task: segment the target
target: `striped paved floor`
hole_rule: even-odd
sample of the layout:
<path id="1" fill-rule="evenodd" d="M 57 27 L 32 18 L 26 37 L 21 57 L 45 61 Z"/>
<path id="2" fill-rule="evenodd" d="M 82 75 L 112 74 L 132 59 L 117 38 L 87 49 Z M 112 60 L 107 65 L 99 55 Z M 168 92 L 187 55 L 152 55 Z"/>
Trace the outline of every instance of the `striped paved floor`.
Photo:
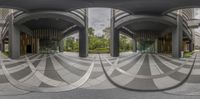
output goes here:
<path id="1" fill-rule="evenodd" d="M 77 53 L 63 52 L 65 53 L 49 54 L 38 54 L 22 56 L 19 60 L 12 60 L 2 56 L 0 61 L 1 65 L 0 70 L 0 95 L 15 95 L 24 94 L 32 92 L 57 92 L 75 90 L 83 89 L 96 90 L 115 89 L 117 86 L 110 82 L 106 76 L 102 68 L 99 56 L 95 54 L 91 54 L 86 58 L 80 58 Z M 184 80 L 185 80 L 189 73 L 194 59 L 194 56 L 189 59 L 174 59 L 166 55 L 156 54 L 144 54 L 129 52 L 123 53 L 117 58 L 111 57 L 107 54 L 100 55 L 105 71 L 110 79 L 116 84 L 122 87 L 131 89 L 136 90 L 147 90 L 151 91 L 156 90 L 161 90 L 174 87 L 180 84 Z M 200 95 L 200 89 L 197 87 L 193 88 L 195 85 L 199 87 L 200 81 L 200 67 L 198 59 L 200 59 L 200 55 L 198 53 L 194 69 L 191 75 L 185 84 L 175 89 L 166 91 L 164 91 L 168 93 L 188 95 Z M 189 90 L 192 94 L 188 94 Z"/>

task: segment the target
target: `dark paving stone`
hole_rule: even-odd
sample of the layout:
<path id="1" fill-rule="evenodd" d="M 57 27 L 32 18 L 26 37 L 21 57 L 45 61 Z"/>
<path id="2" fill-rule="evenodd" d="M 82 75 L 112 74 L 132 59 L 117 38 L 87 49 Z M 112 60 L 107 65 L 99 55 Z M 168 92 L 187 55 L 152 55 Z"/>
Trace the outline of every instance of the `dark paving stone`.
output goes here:
<path id="1" fill-rule="evenodd" d="M 105 74 L 102 72 L 104 71 L 100 72 L 92 72 L 90 76 L 90 79 L 95 79 L 100 76 Z"/>
<path id="2" fill-rule="evenodd" d="M 133 66 L 139 61 L 142 56 L 143 55 L 140 55 L 136 57 L 133 57 L 131 62 L 130 62 L 126 65 L 120 68 L 123 70 L 126 71 L 130 69 L 131 67 L 132 69 L 132 65 Z"/>
<path id="3" fill-rule="evenodd" d="M 15 67 L 22 64 L 26 63 L 25 59 L 24 61 L 22 61 L 10 64 L 4 66 L 6 66 L 6 68 L 10 68 Z M 29 58 L 30 60 L 36 57 L 38 55 L 34 55 Z"/>
<path id="4" fill-rule="evenodd" d="M 148 90 L 153 90 L 158 89 L 154 83 L 155 82 L 151 79 L 143 79 L 135 78 L 135 79 L 127 84 L 126 87 L 134 89 Z"/>
<path id="5" fill-rule="evenodd" d="M 90 66 L 91 64 L 86 62 L 80 61 L 76 61 L 79 59 L 72 59 L 69 57 L 61 55 L 58 55 L 64 59 L 69 60 L 69 61 L 74 62 L 78 64 L 81 64 L 85 66 Z"/>
<path id="6" fill-rule="evenodd" d="M 0 81 L 1 85 L 3 83 L 9 83 L 9 82 L 6 77 L 5 75 L 0 75 Z"/>
<path id="7" fill-rule="evenodd" d="M 55 86 L 51 86 L 42 82 L 39 86 L 40 87 L 44 87 L 45 88 L 49 87 L 53 87 Z"/>
<path id="8" fill-rule="evenodd" d="M 138 73 L 138 75 L 140 75 L 151 76 L 150 66 L 149 63 L 149 59 L 148 55 L 146 55 L 143 63 Z"/>
<path id="9" fill-rule="evenodd" d="M 33 67 L 37 67 L 41 60 L 37 60 L 31 63 L 35 66 Z M 44 55 L 42 55 L 37 59 L 41 59 Z"/>
<path id="10" fill-rule="evenodd" d="M 200 83 L 200 75 L 190 75 L 189 79 L 188 77 L 187 83 Z"/>
<path id="11" fill-rule="evenodd" d="M 175 62 L 165 57 L 161 56 L 158 56 L 165 60 L 173 64 L 179 66 L 183 64 L 176 62 Z"/>
<path id="12" fill-rule="evenodd" d="M 52 62 L 50 58 L 47 58 L 46 62 L 46 66 L 45 70 L 44 75 L 52 79 L 60 81 L 64 81 L 57 72 L 54 67 Z"/>
<path id="13" fill-rule="evenodd" d="M 55 59 L 66 69 L 72 73 L 78 75 L 79 76 L 83 76 L 84 75 L 86 71 L 82 70 L 79 69 L 69 65 L 68 63 L 60 59 L 62 57 L 59 57 L 55 56 Z"/>
<path id="14" fill-rule="evenodd" d="M 113 89 L 98 90 L 82 89 L 78 89 L 70 91 L 55 93 L 32 93 L 24 95 L 10 96 L 1 96 L 2 99 L 199 99 L 199 96 L 186 96 L 174 95 L 166 94 L 162 92 L 141 92 L 129 91 L 117 88 Z"/>
<path id="15" fill-rule="evenodd" d="M 134 57 L 132 59 L 132 61 L 131 61 L 124 66 L 120 68 L 123 69 L 121 70 L 127 71 L 134 66 L 141 57 L 143 55 L 138 55 L 140 56 Z M 121 73 L 117 71 L 114 71 L 111 76 L 112 77 L 114 77 L 120 75 Z"/>
<path id="16" fill-rule="evenodd" d="M 6 65 L 5 64 L 6 68 L 10 68 L 15 67 L 22 64 L 27 63 L 25 61 L 21 61 L 21 62 L 14 63 Z"/>
<path id="17" fill-rule="evenodd" d="M 187 68 L 188 68 L 188 69 L 192 67 L 192 65 L 185 65 L 182 67 Z M 200 69 L 200 66 L 198 65 L 194 65 L 194 69 Z"/>
<path id="18" fill-rule="evenodd" d="M 31 69 L 28 67 L 26 67 L 26 68 L 17 72 L 11 74 L 11 75 L 14 79 L 19 80 L 25 77 L 31 73 L 32 73 Z"/>
<path id="19" fill-rule="evenodd" d="M 159 59 L 154 56 L 153 57 L 154 59 L 159 68 L 165 73 L 170 73 L 168 72 L 173 71 L 172 69 L 168 67 L 159 60 Z M 179 81 L 183 81 L 183 78 L 184 80 L 187 75 L 188 74 L 184 74 L 179 72 L 175 72 L 172 74 L 167 76 L 173 77 L 171 78 L 175 79 Z M 161 58 L 161 57 L 160 56 L 160 58 Z"/>

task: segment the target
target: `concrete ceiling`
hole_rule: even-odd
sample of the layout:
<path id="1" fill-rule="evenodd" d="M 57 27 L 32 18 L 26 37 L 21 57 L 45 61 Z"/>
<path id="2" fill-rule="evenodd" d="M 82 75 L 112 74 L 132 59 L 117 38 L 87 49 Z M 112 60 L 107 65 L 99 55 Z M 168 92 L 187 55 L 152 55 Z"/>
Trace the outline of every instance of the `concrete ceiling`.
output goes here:
<path id="1" fill-rule="evenodd" d="M 3 7 L 13 8 L 20 9 L 26 11 L 45 10 L 65 10 L 69 11 L 70 10 L 74 10 L 79 8 L 96 7 L 102 7 L 115 8 L 123 10 L 131 13 L 138 14 L 162 14 L 168 11 L 169 11 L 180 8 L 191 7 L 200 7 L 200 3 L 199 0 L 0 0 L 0 6 Z"/>
<path id="2" fill-rule="evenodd" d="M 40 18 L 40 19 L 31 20 L 24 23 L 24 25 L 31 29 L 32 30 L 44 28 L 48 29 L 49 28 L 54 28 L 59 30 L 62 31 L 68 28 L 73 25 L 75 24 L 68 22 L 67 22 L 60 19 L 59 20 L 55 19 Z"/>
<path id="3" fill-rule="evenodd" d="M 168 25 L 156 22 L 146 21 L 142 21 L 138 22 L 134 22 L 134 24 L 130 24 L 124 27 L 130 28 L 129 29 L 134 32 L 147 31 L 161 32 L 170 27 L 169 25 L 168 27 Z"/>

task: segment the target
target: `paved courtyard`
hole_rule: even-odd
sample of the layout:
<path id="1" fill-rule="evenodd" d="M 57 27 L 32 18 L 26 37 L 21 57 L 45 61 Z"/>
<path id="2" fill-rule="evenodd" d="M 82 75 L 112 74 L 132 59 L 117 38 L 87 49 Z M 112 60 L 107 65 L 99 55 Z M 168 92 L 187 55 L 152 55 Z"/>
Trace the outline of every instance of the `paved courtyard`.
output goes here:
<path id="1" fill-rule="evenodd" d="M 120 57 L 110 57 L 109 54 L 91 54 L 86 58 L 79 58 L 77 53 L 63 52 L 64 53 L 48 54 L 32 54 L 24 56 L 17 60 L 12 60 L 8 58 L 1 54 L 1 58 L 0 77 L 0 97 L 7 99 L 53 99 L 57 98 L 58 99 L 78 99 L 76 98 L 85 99 L 95 99 L 93 98 L 102 99 L 146 99 L 147 97 L 151 99 L 161 99 L 158 97 L 162 97 L 162 99 L 169 99 L 169 97 L 174 98 L 181 99 L 189 97 L 188 95 L 196 95 L 191 97 L 195 99 L 200 95 L 200 53 L 195 53 L 191 58 L 185 59 L 175 59 L 170 56 L 166 54 L 147 54 L 135 53 L 131 52 L 121 53 Z M 104 72 L 103 67 L 105 70 Z"/>

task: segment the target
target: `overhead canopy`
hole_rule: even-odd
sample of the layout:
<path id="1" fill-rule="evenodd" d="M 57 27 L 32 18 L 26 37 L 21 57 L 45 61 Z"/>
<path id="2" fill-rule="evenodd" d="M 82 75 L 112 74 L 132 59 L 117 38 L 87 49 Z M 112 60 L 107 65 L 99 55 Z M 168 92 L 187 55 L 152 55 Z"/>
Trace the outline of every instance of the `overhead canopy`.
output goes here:
<path id="1" fill-rule="evenodd" d="M 200 3 L 199 0 L 0 0 L 0 6 L 2 7 L 13 8 L 22 10 L 27 11 L 46 10 L 65 10 L 70 11 L 68 10 L 73 10 L 81 8 L 96 7 L 102 7 L 115 8 L 123 10 L 131 13 L 138 14 L 162 14 L 167 12 L 173 10 L 181 8 L 192 7 L 200 7 Z"/>

